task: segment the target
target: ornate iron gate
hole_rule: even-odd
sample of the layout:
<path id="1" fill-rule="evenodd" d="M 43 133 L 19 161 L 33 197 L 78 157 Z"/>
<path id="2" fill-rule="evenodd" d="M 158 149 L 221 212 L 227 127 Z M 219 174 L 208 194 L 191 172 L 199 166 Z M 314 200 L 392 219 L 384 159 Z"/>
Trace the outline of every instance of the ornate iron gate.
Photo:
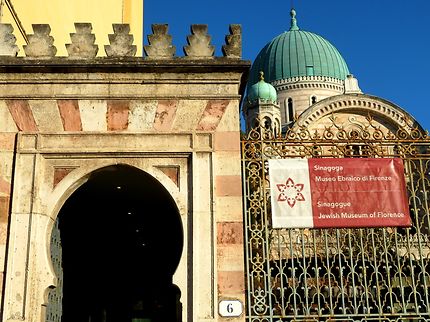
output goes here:
<path id="1" fill-rule="evenodd" d="M 244 187 L 246 269 L 247 321 L 359 321 L 363 320 L 384 321 L 430 321 L 430 136 L 416 129 L 407 130 L 399 129 L 394 133 L 377 126 L 375 121 L 368 117 L 360 124 L 352 117 L 340 127 L 333 116 L 329 125 L 325 124 L 325 129 L 308 131 L 305 127 L 290 131 L 284 136 L 275 138 L 270 129 L 258 128 L 252 130 L 242 142 L 242 159 Z M 404 160 L 411 216 L 414 225 L 410 228 L 310 229 L 271 229 L 270 198 L 267 160 L 273 158 L 293 158 L 350 157 L 398 157 Z"/>
<path id="2" fill-rule="evenodd" d="M 50 245 L 51 263 L 52 261 L 53 268 L 57 278 L 57 283 L 56 287 L 50 290 L 48 296 L 48 301 L 46 309 L 46 318 L 45 322 L 61 322 L 62 314 L 63 283 L 62 253 L 62 249 L 61 236 L 59 226 L 59 217 L 57 217 L 52 231 Z"/>

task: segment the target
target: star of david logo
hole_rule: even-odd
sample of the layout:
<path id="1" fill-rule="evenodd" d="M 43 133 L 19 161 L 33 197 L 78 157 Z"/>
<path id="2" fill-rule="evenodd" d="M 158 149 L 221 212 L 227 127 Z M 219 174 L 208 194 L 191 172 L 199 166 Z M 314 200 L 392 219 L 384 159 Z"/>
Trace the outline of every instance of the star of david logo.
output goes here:
<path id="1" fill-rule="evenodd" d="M 281 202 L 286 201 L 291 208 L 293 208 L 297 201 L 305 201 L 305 199 L 302 193 L 301 193 L 304 188 L 304 184 L 300 183 L 296 184 L 291 178 L 288 178 L 285 184 L 276 184 L 277 188 L 280 192 L 278 196 L 277 201 Z"/>

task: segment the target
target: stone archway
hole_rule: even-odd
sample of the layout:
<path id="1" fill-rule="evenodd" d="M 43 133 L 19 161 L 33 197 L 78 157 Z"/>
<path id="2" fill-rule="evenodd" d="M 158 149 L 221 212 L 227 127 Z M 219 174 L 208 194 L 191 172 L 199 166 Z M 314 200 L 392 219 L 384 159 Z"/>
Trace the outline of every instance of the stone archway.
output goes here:
<path id="1" fill-rule="evenodd" d="M 365 94 L 344 94 L 326 98 L 311 106 L 302 113 L 294 125 L 295 128 L 301 127 L 309 130 L 313 130 L 318 127 L 323 127 L 331 123 L 330 118 L 334 116 L 338 119 L 336 123 L 344 122 L 352 116 L 353 118 L 352 123 L 361 118 L 365 120 L 367 116 L 372 116 L 380 127 L 383 132 L 391 131 L 393 134 L 400 128 L 409 132 L 414 129 L 423 130 L 421 126 L 409 113 L 393 103 L 378 97 Z"/>
<path id="2" fill-rule="evenodd" d="M 103 168 L 92 173 L 86 183 L 76 190 L 64 204 L 57 218 L 62 247 L 61 262 L 64 274 L 62 296 L 52 297 L 47 312 L 47 321 L 54 321 L 50 314 L 54 305 L 61 313 L 63 322 L 71 321 L 114 322 L 151 321 L 179 321 L 181 315 L 180 292 L 171 280 L 180 260 L 183 246 L 183 233 L 181 220 L 175 203 L 165 188 L 149 174 L 128 166 L 118 165 Z M 58 258 L 58 252 L 51 248 L 51 254 L 56 253 Z M 62 303 L 51 303 L 56 300 Z"/>

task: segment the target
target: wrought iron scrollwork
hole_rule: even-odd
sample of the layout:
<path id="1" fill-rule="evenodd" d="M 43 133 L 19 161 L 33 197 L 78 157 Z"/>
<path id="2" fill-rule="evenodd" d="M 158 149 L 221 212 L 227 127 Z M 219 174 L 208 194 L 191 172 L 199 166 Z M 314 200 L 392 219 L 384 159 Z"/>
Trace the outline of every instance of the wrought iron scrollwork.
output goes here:
<path id="1" fill-rule="evenodd" d="M 430 136 L 418 128 L 390 130 L 384 129 L 369 116 L 359 120 L 352 117 L 338 125 L 334 116 L 324 127 L 310 130 L 302 126 L 290 127 L 283 136 L 271 134 L 271 129 L 256 127 L 242 140 L 242 153 L 244 185 L 247 308 L 246 315 L 247 321 L 361 321 L 371 319 L 382 321 L 402 321 L 413 320 L 430 321 Z M 272 229 L 270 221 L 270 205 L 267 160 L 273 158 L 298 158 L 350 157 L 398 157 L 404 159 L 407 190 L 413 226 L 409 228 L 308 229 Z"/>

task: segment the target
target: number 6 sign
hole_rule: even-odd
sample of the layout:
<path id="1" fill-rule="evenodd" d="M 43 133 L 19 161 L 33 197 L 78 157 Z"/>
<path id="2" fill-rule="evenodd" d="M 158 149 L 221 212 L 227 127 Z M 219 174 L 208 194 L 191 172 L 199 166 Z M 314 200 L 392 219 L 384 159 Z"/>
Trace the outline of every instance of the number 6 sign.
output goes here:
<path id="1" fill-rule="evenodd" d="M 224 317 L 237 317 L 241 315 L 243 311 L 243 307 L 241 302 L 238 300 L 224 300 L 219 302 L 219 314 Z"/>

